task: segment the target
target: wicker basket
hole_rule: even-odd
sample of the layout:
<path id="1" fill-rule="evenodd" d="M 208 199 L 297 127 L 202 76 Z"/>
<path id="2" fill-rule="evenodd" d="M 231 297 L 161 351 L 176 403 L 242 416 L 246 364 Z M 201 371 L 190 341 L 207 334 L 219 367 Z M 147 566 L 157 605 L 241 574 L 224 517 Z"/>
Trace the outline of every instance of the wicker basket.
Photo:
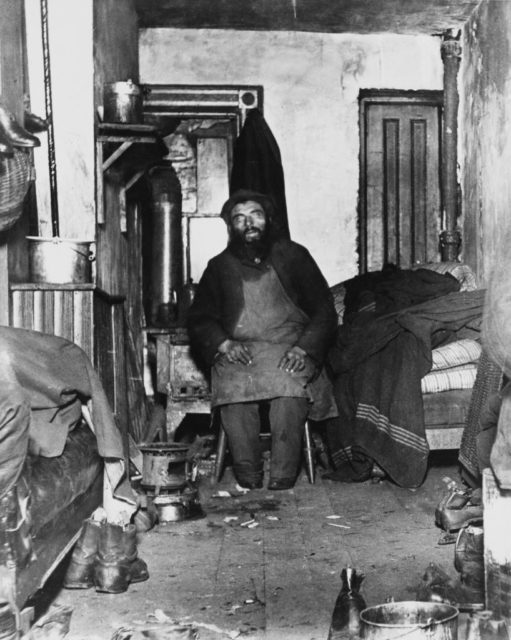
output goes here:
<path id="1" fill-rule="evenodd" d="M 14 154 L 11 158 L 0 154 L 0 231 L 4 231 L 12 227 L 20 216 L 23 210 L 23 202 L 29 187 L 30 177 L 30 158 L 28 152 L 17 149 L 14 149 Z"/>

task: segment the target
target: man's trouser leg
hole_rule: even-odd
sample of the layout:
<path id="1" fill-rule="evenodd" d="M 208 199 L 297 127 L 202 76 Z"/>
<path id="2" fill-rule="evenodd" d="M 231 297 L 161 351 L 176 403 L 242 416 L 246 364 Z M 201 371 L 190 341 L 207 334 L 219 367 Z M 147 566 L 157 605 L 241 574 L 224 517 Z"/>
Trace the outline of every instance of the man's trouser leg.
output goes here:
<path id="1" fill-rule="evenodd" d="M 279 397 L 271 400 L 269 415 L 272 437 L 270 477 L 272 480 L 283 479 L 295 479 L 298 473 L 306 418 L 308 413 L 308 398 Z"/>
<path id="2" fill-rule="evenodd" d="M 259 436 L 260 432 L 260 425 L 259 406 L 258 402 L 247 402 L 220 406 L 222 425 L 226 433 L 233 462 L 233 469 L 238 482 L 244 486 L 261 486 L 263 477 L 263 466 L 261 454 L 261 448 Z"/>

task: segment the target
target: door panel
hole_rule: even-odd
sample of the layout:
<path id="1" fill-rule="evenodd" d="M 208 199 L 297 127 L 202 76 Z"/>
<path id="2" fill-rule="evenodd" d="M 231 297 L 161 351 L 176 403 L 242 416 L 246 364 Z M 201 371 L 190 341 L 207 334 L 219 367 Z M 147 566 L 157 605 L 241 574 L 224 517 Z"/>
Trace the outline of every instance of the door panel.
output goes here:
<path id="1" fill-rule="evenodd" d="M 363 126 L 361 175 L 360 250 L 362 271 L 372 271 L 381 269 L 385 263 L 393 263 L 405 269 L 418 262 L 439 260 L 439 241 L 441 202 L 440 193 L 440 109 L 438 104 L 416 104 L 412 102 L 380 102 L 366 102 L 362 107 Z"/>

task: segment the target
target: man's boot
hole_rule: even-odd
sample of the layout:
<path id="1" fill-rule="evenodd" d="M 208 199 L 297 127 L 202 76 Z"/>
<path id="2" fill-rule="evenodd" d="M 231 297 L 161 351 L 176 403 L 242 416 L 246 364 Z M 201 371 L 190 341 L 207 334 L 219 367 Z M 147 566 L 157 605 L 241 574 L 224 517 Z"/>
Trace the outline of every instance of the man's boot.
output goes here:
<path id="1" fill-rule="evenodd" d="M 96 591 L 110 593 L 120 593 L 124 592 L 128 589 L 130 582 L 130 564 L 125 552 L 124 533 L 124 527 L 106 522 L 102 526 L 100 537 L 96 564 L 94 570 L 94 579 Z"/>
<path id="2" fill-rule="evenodd" d="M 0 155 L 10 157 L 14 156 L 14 151 L 12 146 L 6 135 L 0 126 Z"/>
<path id="3" fill-rule="evenodd" d="M 142 582 L 148 579 L 149 575 L 147 565 L 145 561 L 138 557 L 137 544 L 136 536 L 137 532 L 135 524 L 130 524 L 125 526 L 123 539 L 124 549 L 129 564 L 130 580 L 133 583 Z"/>
<path id="4" fill-rule="evenodd" d="M 94 586 L 94 567 L 97 557 L 98 545 L 102 523 L 92 519 L 86 519 L 83 524 L 79 538 L 73 550 L 72 557 L 65 576 L 63 586 L 68 589 L 85 589 Z"/>
<path id="5" fill-rule="evenodd" d="M 28 148 L 37 147 L 41 144 L 39 139 L 24 129 L 16 120 L 13 114 L 0 103 L 0 127 L 12 146 L 23 148 Z"/>
<path id="6" fill-rule="evenodd" d="M 47 120 L 29 111 L 25 110 L 24 115 L 24 126 L 26 130 L 30 133 L 40 133 L 48 129 L 48 124 Z"/>

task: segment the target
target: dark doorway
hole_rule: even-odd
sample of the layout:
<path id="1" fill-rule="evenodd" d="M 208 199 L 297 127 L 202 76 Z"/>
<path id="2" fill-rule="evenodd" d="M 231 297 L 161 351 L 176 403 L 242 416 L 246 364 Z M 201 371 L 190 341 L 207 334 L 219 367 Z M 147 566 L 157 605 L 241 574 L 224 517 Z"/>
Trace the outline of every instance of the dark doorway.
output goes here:
<path id="1" fill-rule="evenodd" d="M 439 260 L 439 234 L 441 223 L 441 139 L 442 91 L 402 92 L 376 91 L 362 91 L 359 97 L 361 142 L 360 163 L 359 251 L 361 272 L 380 270 L 388 262 L 407 269 L 414 264 Z"/>

